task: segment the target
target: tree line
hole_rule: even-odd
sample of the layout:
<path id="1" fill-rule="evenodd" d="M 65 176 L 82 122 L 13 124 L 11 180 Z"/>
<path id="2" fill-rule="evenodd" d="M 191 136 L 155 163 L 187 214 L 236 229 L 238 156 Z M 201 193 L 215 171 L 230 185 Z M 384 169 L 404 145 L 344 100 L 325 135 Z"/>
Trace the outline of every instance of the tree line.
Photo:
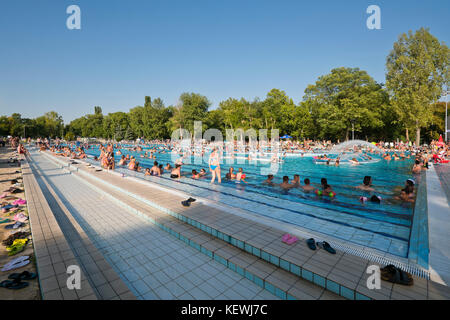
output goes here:
<path id="1" fill-rule="evenodd" d="M 349 139 L 352 129 L 358 139 L 391 141 L 397 139 L 427 142 L 438 137 L 444 131 L 445 103 L 439 102 L 444 87 L 448 88 L 450 52 L 448 47 L 430 34 L 428 29 L 421 28 L 414 33 L 401 34 L 386 60 L 386 83 L 377 83 L 366 71 L 355 68 L 342 67 L 333 69 L 330 73 L 319 77 L 315 83 L 307 86 L 303 99 L 297 104 L 281 89 L 272 89 L 263 100 L 257 98 L 253 100 L 230 98 L 219 103 L 218 108 L 212 110 L 208 98 L 198 93 L 182 93 L 176 105 L 166 107 L 162 99 L 145 97 L 144 105 L 132 108 L 127 112 L 117 112 L 104 115 L 100 106 L 94 107 L 94 113 L 76 119 L 65 125 L 57 112 L 51 111 L 35 119 L 24 119 L 17 113 L 0 117 L 0 135 L 61 137 L 72 140 L 78 137 L 90 137 L 120 140 L 133 140 L 139 137 L 151 140 L 170 138 L 172 131 L 181 128 L 193 131 L 194 121 L 203 121 L 203 130 L 214 128 L 221 130 L 225 136 L 225 129 L 279 129 L 281 135 L 288 134 L 297 139 L 325 139 L 335 141 Z M 415 137 L 410 137 L 411 132 L 415 132 Z"/>

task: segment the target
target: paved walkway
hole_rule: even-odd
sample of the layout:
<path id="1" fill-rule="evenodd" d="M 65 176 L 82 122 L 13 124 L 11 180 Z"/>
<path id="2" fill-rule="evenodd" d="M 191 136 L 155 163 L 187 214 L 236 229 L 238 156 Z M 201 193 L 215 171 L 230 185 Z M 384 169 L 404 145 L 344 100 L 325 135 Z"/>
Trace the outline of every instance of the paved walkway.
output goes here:
<path id="1" fill-rule="evenodd" d="M 447 201 L 448 201 L 450 206 L 450 164 L 438 164 L 440 165 L 435 165 L 434 167 L 441 183 L 443 189 L 447 197 Z"/>
<path id="2" fill-rule="evenodd" d="M 145 220 L 108 201 L 100 194 L 66 173 L 40 154 L 33 154 L 34 163 L 43 173 L 76 220 L 80 224 L 94 244 L 100 251 L 130 289 L 140 299 L 278 299 L 277 297 L 219 263 L 199 252 Z"/>

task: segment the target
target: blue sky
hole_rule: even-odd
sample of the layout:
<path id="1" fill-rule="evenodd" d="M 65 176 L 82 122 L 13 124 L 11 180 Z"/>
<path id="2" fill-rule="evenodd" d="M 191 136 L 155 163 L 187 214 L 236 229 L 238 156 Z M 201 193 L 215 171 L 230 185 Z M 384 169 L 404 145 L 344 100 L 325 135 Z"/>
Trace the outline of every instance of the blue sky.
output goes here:
<path id="1" fill-rule="evenodd" d="M 175 104 L 182 92 L 196 92 L 207 96 L 216 108 L 219 102 L 230 97 L 263 98 L 272 87 L 282 89 L 297 103 L 302 99 L 306 86 L 336 67 L 358 67 L 366 71 L 379 82 L 385 82 L 385 58 L 401 33 L 427 26 L 433 35 L 448 45 L 450 41 L 450 0 L 419 1 L 411 0 L 380 1 L 376 0 L 314 1 L 216 0 L 70 0 L 19 0 L 11 1 L 1 0 L 0 7 L 0 114 L 20 113 L 25 117 L 35 117 L 53 109 L 61 114 L 66 122 L 93 111 L 94 105 L 102 106 L 104 114 L 124 110 L 144 103 L 144 96 L 161 97 L 166 105 Z M 66 8 L 74 3 L 81 8 L 81 30 L 68 30 L 66 26 Z M 381 30 L 370 30 L 366 28 L 367 8 L 371 3 L 381 7 Z"/>

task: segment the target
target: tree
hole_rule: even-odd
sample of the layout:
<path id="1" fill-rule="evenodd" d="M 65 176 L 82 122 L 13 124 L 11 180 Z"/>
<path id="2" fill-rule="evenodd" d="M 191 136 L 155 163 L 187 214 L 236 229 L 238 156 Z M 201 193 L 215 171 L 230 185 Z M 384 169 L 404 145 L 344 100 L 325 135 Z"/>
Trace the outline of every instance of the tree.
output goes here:
<path id="1" fill-rule="evenodd" d="M 170 118 L 171 126 L 171 130 L 175 130 L 181 128 L 186 129 L 192 133 L 194 126 L 194 121 L 200 121 L 204 120 L 207 114 L 208 109 L 211 104 L 209 100 L 204 96 L 194 93 L 183 93 L 180 97 L 180 103 L 174 110 L 174 115 Z"/>
<path id="2" fill-rule="evenodd" d="M 320 77 L 314 85 L 309 85 L 305 91 L 304 102 L 311 114 L 313 125 L 316 129 L 315 136 L 321 138 L 344 138 L 348 140 L 350 131 L 352 127 L 352 121 L 355 126 L 355 131 L 360 132 L 364 129 L 379 127 L 383 125 L 380 115 L 380 111 L 382 107 L 387 101 L 387 96 L 381 85 L 368 75 L 366 71 L 359 70 L 358 68 L 343 68 L 332 69 L 330 74 Z"/>
<path id="3" fill-rule="evenodd" d="M 413 34 L 411 30 L 406 34 L 402 34 L 394 45 L 393 49 L 388 56 L 386 64 L 387 70 L 386 78 L 387 82 L 386 84 L 391 96 L 392 105 L 405 129 L 414 128 L 416 132 L 416 145 L 420 145 L 420 128 L 428 125 L 432 119 L 433 114 L 432 110 L 429 106 L 440 98 L 443 86 L 448 80 L 450 53 L 448 47 L 430 34 L 428 29 L 421 28 Z"/>

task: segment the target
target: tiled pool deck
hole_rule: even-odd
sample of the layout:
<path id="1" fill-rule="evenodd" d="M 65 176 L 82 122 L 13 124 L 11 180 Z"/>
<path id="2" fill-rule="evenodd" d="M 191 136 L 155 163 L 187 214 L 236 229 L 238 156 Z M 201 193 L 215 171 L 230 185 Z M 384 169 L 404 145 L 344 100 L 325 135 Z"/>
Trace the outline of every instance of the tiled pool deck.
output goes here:
<path id="1" fill-rule="evenodd" d="M 378 264 L 340 251 L 334 257 L 322 250 L 312 251 L 306 248 L 303 240 L 292 246 L 285 245 L 280 241 L 283 231 L 253 222 L 197 202 L 187 209 L 180 205 L 181 197 L 154 187 L 149 183 L 141 184 L 129 178 L 122 178 L 118 175 L 103 171 L 98 172 L 83 165 L 69 166 L 75 176 L 92 187 L 107 193 L 111 199 L 119 200 L 140 216 L 146 216 L 157 225 L 193 247 L 212 257 L 220 263 L 232 269 L 282 298 L 301 298 L 308 289 L 303 282 L 310 281 L 315 288 L 325 288 L 342 296 L 351 299 L 450 299 L 449 289 L 427 280 L 415 277 L 415 285 L 411 287 L 403 287 L 382 281 L 382 290 L 369 290 L 366 285 L 367 275 L 365 271 L 368 265 Z M 158 209 L 158 217 L 149 215 L 147 207 Z M 68 167 L 68 160 L 46 155 Z M 267 266 L 275 267 L 279 270 L 270 270 Z M 306 294 L 310 298 L 315 296 Z M 247 254 L 242 258 L 243 253 Z"/>
<path id="2" fill-rule="evenodd" d="M 104 195 L 89 187 L 48 160 L 40 155 L 33 155 L 32 168 L 47 181 L 43 187 L 45 196 L 49 199 L 49 193 L 54 193 L 65 205 L 75 221 L 71 221 L 81 226 L 81 232 L 85 233 L 127 287 L 139 299 L 253 299 L 278 299 L 277 297 L 249 280 L 174 237 L 146 220 L 110 201 Z M 104 292 L 110 292 L 111 296 L 102 295 L 100 299 L 113 299 L 116 288 L 104 277 L 97 276 L 93 280 L 94 291 L 98 281 Z M 69 222 L 59 219 L 58 223 L 63 231 L 69 228 Z M 50 200 L 50 207 L 57 211 L 57 206 Z M 90 273 L 86 272 L 88 279 Z"/>

